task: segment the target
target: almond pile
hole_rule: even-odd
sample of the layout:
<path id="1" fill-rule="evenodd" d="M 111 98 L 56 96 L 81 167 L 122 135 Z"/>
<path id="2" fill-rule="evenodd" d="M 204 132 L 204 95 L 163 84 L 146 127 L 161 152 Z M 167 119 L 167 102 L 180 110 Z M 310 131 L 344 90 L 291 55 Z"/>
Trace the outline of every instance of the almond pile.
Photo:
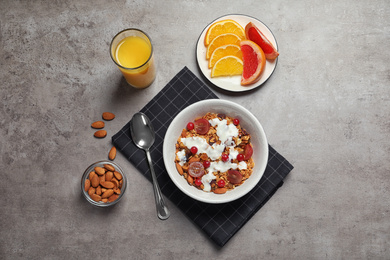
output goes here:
<path id="1" fill-rule="evenodd" d="M 97 202 L 101 201 L 105 203 L 113 202 L 118 198 L 121 191 L 122 186 L 123 182 L 123 176 L 117 171 L 113 165 L 109 164 L 104 164 L 103 167 L 98 166 L 93 168 L 95 169 L 90 172 L 88 177 L 85 181 L 84 186 L 84 190 L 87 192 L 91 199 Z"/>
<path id="2" fill-rule="evenodd" d="M 102 129 L 105 127 L 105 122 L 103 121 L 96 121 L 91 124 L 91 125 L 92 128 L 96 129 L 100 129 L 95 132 L 94 135 L 97 138 L 103 138 L 107 136 L 107 131 Z M 114 119 L 116 115 L 110 112 L 104 112 L 102 115 L 102 119 L 106 121 L 110 121 Z M 116 148 L 113 146 L 110 150 L 109 154 L 108 156 L 110 160 L 114 160 L 116 156 Z"/>

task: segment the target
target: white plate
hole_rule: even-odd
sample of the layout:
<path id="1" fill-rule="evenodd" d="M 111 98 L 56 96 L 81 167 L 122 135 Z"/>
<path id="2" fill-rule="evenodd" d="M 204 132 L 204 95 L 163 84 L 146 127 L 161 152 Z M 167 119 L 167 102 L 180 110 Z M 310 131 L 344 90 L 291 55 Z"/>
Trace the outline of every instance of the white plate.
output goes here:
<path id="1" fill-rule="evenodd" d="M 276 67 L 278 58 L 272 61 L 266 60 L 266 64 L 265 69 L 259 81 L 251 85 L 247 86 L 241 86 L 241 76 L 223 77 L 210 78 L 211 71 L 208 67 L 208 60 L 206 60 L 206 48 L 204 45 L 204 38 L 208 28 L 215 22 L 220 20 L 231 19 L 237 22 L 244 28 L 250 22 L 254 23 L 273 45 L 278 50 L 276 40 L 270 29 L 263 23 L 257 19 L 249 16 L 236 14 L 237 15 L 229 15 L 223 16 L 215 20 L 208 25 L 202 32 L 198 40 L 196 52 L 198 65 L 201 71 L 206 78 L 213 84 L 218 87 L 228 91 L 237 92 L 241 92 L 250 90 L 256 88 L 260 86 L 271 76 L 274 71 Z"/>
<path id="2" fill-rule="evenodd" d="M 174 119 L 168 128 L 164 138 L 163 149 L 163 160 L 168 174 L 176 186 L 183 192 L 190 197 L 199 201 L 213 204 L 226 203 L 237 199 L 245 195 L 255 187 L 263 175 L 268 162 L 268 142 L 264 131 L 258 119 L 247 109 L 231 101 L 219 99 L 206 99 L 208 100 L 199 101 L 183 109 Z M 174 162 L 176 154 L 176 150 L 175 145 L 183 129 L 189 121 L 193 121 L 196 117 L 205 115 L 208 112 L 220 113 L 239 118 L 242 126 L 247 132 L 251 134 L 251 143 L 253 147 L 253 159 L 255 163 L 252 175 L 241 185 L 232 190 L 222 194 L 216 194 L 212 192 L 206 192 L 189 185 L 186 179 L 178 173 Z"/>

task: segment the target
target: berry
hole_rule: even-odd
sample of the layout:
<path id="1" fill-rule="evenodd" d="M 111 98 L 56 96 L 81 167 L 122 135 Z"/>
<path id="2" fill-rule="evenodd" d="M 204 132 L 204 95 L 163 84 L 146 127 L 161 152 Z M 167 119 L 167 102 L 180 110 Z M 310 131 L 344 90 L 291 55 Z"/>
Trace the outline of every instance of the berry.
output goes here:
<path id="1" fill-rule="evenodd" d="M 225 186 L 225 181 L 221 179 L 221 181 L 220 179 L 217 183 L 218 187 L 222 188 L 223 187 Z"/>
<path id="2" fill-rule="evenodd" d="M 237 124 L 238 126 L 240 122 L 239 119 L 235 118 L 234 120 L 233 118 L 233 124 L 237 126 Z"/>
<path id="3" fill-rule="evenodd" d="M 229 155 L 225 153 L 223 154 L 222 155 L 222 160 L 223 162 L 227 162 L 229 159 Z"/>
<path id="4" fill-rule="evenodd" d="M 195 181 L 195 185 L 198 186 L 200 186 L 202 183 L 201 179 L 196 179 Z"/>
<path id="5" fill-rule="evenodd" d="M 193 122 L 189 122 L 187 125 L 187 130 L 191 131 L 192 130 L 194 129 L 194 123 Z"/>
<path id="6" fill-rule="evenodd" d="M 197 147 L 195 146 L 193 146 L 193 148 L 192 146 L 190 150 L 192 154 L 196 154 L 198 151 Z"/>
<path id="7" fill-rule="evenodd" d="M 244 160 L 244 155 L 242 154 L 238 154 L 237 156 L 237 160 L 240 162 Z"/>
<path id="8" fill-rule="evenodd" d="M 210 161 L 204 161 L 203 164 L 204 167 L 206 168 L 210 167 Z"/>

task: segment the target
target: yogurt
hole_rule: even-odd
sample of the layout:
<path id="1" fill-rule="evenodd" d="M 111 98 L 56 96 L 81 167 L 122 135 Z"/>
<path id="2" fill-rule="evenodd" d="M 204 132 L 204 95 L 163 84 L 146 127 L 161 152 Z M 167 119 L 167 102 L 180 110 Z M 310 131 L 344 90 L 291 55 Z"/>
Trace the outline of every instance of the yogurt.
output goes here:
<path id="1" fill-rule="evenodd" d="M 197 136 L 193 137 L 183 138 L 182 137 L 180 141 L 187 147 L 190 148 L 194 146 L 198 148 L 198 153 L 206 153 L 209 158 L 213 160 L 217 160 L 222 154 L 225 148 L 225 144 L 216 144 L 216 143 L 211 146 L 210 146 L 204 138 Z"/>
<path id="2" fill-rule="evenodd" d="M 227 143 L 227 142 L 231 145 L 235 145 L 235 143 L 231 144 L 232 142 L 232 137 L 237 137 L 238 135 L 238 128 L 233 124 L 227 124 L 227 119 L 219 120 L 219 118 L 215 118 L 211 120 L 209 120 L 210 124 L 214 127 L 216 126 L 217 131 L 217 135 L 222 143 Z"/>
<path id="3" fill-rule="evenodd" d="M 235 148 L 237 144 L 235 142 L 233 138 L 238 137 L 239 131 L 237 127 L 232 123 L 228 124 L 226 119 L 220 120 L 218 117 L 213 119 L 209 120 L 210 125 L 216 128 L 216 134 L 221 142 L 220 144 L 215 143 L 211 145 L 201 136 L 196 136 L 184 138 L 180 138 L 180 140 L 188 149 L 195 146 L 198 150 L 198 153 L 206 153 L 210 160 L 210 166 L 205 171 L 207 172 L 202 176 L 201 181 L 204 187 L 203 190 L 209 192 L 211 191 L 211 182 L 216 179 L 215 172 L 225 172 L 231 169 L 238 169 L 240 170 L 247 169 L 247 165 L 245 161 L 242 161 L 238 163 L 232 163 L 231 161 L 236 159 L 239 152 Z M 182 167 L 186 162 L 187 158 L 186 157 L 185 148 L 176 153 L 179 160 L 179 163 Z M 220 159 L 226 148 L 229 154 L 229 161 L 224 162 Z"/>

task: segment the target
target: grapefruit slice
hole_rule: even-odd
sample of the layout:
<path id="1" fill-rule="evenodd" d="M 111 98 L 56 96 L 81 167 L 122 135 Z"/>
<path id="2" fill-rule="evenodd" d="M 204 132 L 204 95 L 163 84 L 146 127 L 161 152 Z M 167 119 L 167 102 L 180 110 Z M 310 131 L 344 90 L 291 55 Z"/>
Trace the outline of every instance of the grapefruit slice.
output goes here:
<path id="1" fill-rule="evenodd" d="M 251 22 L 249 22 L 246 26 L 245 28 L 246 38 L 256 43 L 263 51 L 265 55 L 266 59 L 273 60 L 277 58 L 279 54 L 275 48 L 272 44 L 260 30 Z"/>
<path id="2" fill-rule="evenodd" d="M 257 44 L 252 41 L 248 40 L 243 40 L 240 44 L 241 49 L 243 56 L 243 71 L 241 79 L 241 85 L 245 86 L 252 84 L 256 82 L 260 79 L 261 75 L 264 70 L 266 62 L 265 54 L 261 48 Z"/>
<path id="3" fill-rule="evenodd" d="M 238 35 L 241 39 L 245 39 L 245 31 L 243 27 L 235 21 L 230 19 L 225 19 L 227 20 L 218 21 L 212 24 L 207 31 L 204 40 L 204 45 L 207 46 L 210 44 L 213 39 L 222 34 L 228 33 L 232 33 Z"/>

